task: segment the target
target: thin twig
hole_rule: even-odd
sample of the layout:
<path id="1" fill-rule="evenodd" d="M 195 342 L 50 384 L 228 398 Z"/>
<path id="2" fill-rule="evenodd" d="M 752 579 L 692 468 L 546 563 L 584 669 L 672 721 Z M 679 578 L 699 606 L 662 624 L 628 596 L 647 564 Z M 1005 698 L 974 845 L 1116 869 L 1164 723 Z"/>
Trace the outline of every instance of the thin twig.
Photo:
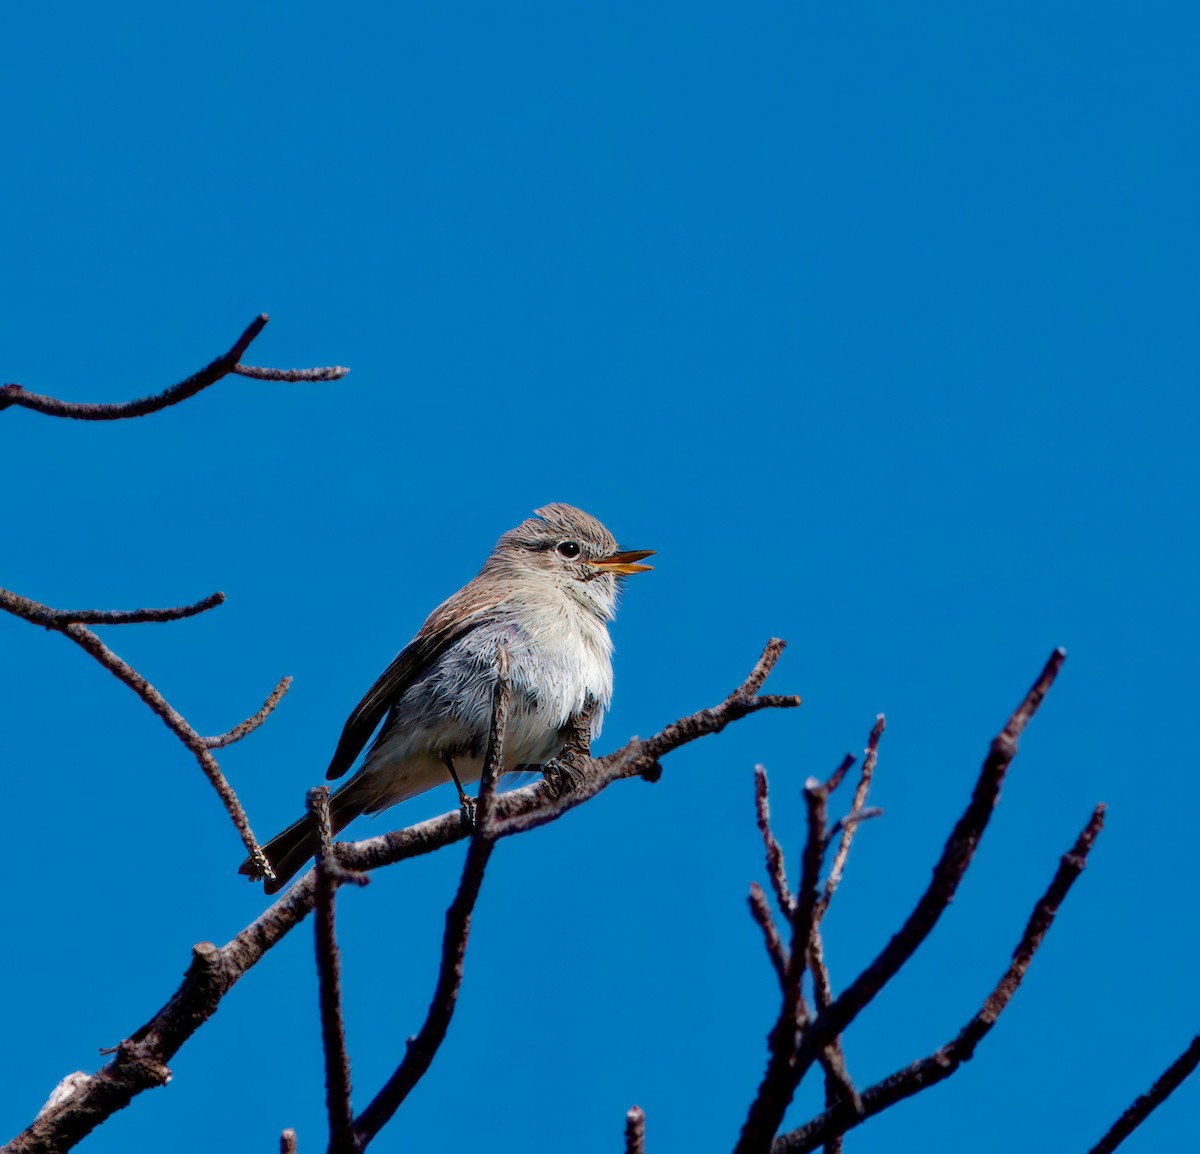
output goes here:
<path id="1" fill-rule="evenodd" d="M 175 994 L 65 1103 L 49 1107 L 3 1149 L 3 1154 L 57 1154 L 70 1148 L 141 1093 L 160 1084 L 151 1074 L 167 1064 L 192 1035 L 217 1011 L 221 1000 L 245 974 L 306 917 L 313 908 L 315 873 L 311 870 L 222 948 L 206 942 L 193 947 L 193 960 Z M 590 798 L 617 781 L 640 775 L 639 752 L 650 746 L 659 756 L 756 711 L 752 708 L 734 714 L 727 701 L 679 720 L 645 742 L 635 740 L 608 757 L 581 760 L 578 767 L 578 792 L 551 803 L 540 783 L 495 795 L 493 817 L 506 820 L 550 810 L 552 821 L 574 808 L 579 791 Z M 367 870 L 434 852 L 469 836 L 458 808 L 401 830 L 352 843 L 338 843 L 338 862 L 344 869 Z M 785 707 L 799 703 L 796 697 L 771 699 Z"/>
<path id="2" fill-rule="evenodd" d="M 349 370 L 340 366 L 303 370 L 286 370 L 264 369 L 239 364 L 242 355 L 268 322 L 268 314 L 262 313 L 251 322 L 231 348 L 194 374 L 159 393 L 126 402 L 112 404 L 73 402 L 31 392 L 15 382 L 0 387 L 0 410 L 13 406 L 26 408 L 53 417 L 100 421 L 134 418 L 158 411 L 188 399 L 231 373 L 266 380 L 291 381 L 327 381 L 344 377 Z"/>
<path id="3" fill-rule="evenodd" d="M 240 740 L 261 726 L 277 706 L 292 684 L 292 676 L 285 676 L 280 681 L 257 712 L 224 734 L 203 738 L 204 744 L 210 749 L 226 747 Z"/>
<path id="4" fill-rule="evenodd" d="M 818 1058 L 825 1076 L 825 1093 L 827 1107 L 842 1101 L 851 1103 L 856 1112 L 861 1112 L 861 1099 L 847 1068 L 841 1037 L 837 1036 L 828 1044 Z M 823 940 L 819 925 L 814 922 L 808 945 L 807 961 L 814 988 L 814 1003 L 818 1014 L 832 1003 L 832 988 L 827 965 L 824 956 Z M 826 1154 L 835 1154 L 834 1150 Z"/>
<path id="5" fill-rule="evenodd" d="M 60 611 L 0 588 L 0 608 L 31 623 L 53 629 L 74 642 L 133 691 L 164 723 L 192 754 L 216 791 L 235 825 L 248 852 L 262 875 L 274 874 L 251 829 L 244 808 L 224 775 L 205 738 L 200 735 L 143 676 L 106 646 L 95 633 L 77 620 L 78 611 Z"/>
<path id="6" fill-rule="evenodd" d="M 282 1131 L 280 1138 L 280 1154 L 297 1154 L 297 1150 L 296 1135 L 293 1129 L 288 1128 Z"/>
<path id="7" fill-rule="evenodd" d="M 756 665 L 740 687 L 735 691 L 735 695 L 756 696 L 780 658 L 787 642 L 779 638 L 770 638 Z M 798 697 L 795 702 L 799 704 Z"/>
<path id="8" fill-rule="evenodd" d="M 1200 1034 L 1196 1034 L 1183 1052 L 1164 1072 L 1147 1092 L 1139 1096 L 1114 1124 L 1101 1140 L 1091 1149 L 1090 1154 L 1110 1154 L 1200 1066 Z"/>
<path id="9" fill-rule="evenodd" d="M 885 716 L 881 713 L 877 718 L 869 736 L 858 784 L 856 788 L 850 816 L 838 823 L 843 828 L 839 846 L 826 881 L 824 892 L 818 904 L 816 923 L 820 923 L 839 884 L 858 822 L 863 820 L 862 814 L 877 761 L 879 741 L 885 727 Z"/>
<path id="10" fill-rule="evenodd" d="M 625 1132 L 625 1154 L 645 1154 L 645 1115 L 643 1110 L 635 1105 L 627 1112 Z"/>
<path id="11" fill-rule="evenodd" d="M 167 608 L 144 608 L 126 611 L 85 609 L 81 610 L 69 610 L 55 609 L 7 590 L 0 589 L 0 608 L 31 623 L 61 631 L 63 626 L 73 623 L 88 625 L 110 625 L 171 622 L 195 616 L 221 605 L 225 600 L 224 592 L 216 592 L 190 605 Z"/>
<path id="12" fill-rule="evenodd" d="M 814 983 L 814 999 L 818 1013 L 830 1005 L 832 997 L 829 975 L 825 963 L 818 919 L 818 886 L 820 869 L 828 844 L 827 821 L 827 803 L 829 795 L 838 787 L 856 758 L 848 753 L 833 775 L 823 785 L 812 778 L 806 783 L 804 792 L 808 831 L 804 850 L 802 884 L 796 903 L 793 926 L 792 957 L 808 968 Z M 825 1044 L 816 1057 L 825 1072 L 827 1096 L 831 1099 L 846 1100 L 858 1106 L 858 1093 L 847 1069 L 839 1037 L 834 1037 Z"/>
<path id="13" fill-rule="evenodd" d="M 762 931 L 764 938 L 764 944 L 770 961 L 775 970 L 782 989 L 786 988 L 788 961 L 788 953 L 779 936 L 765 893 L 757 883 L 751 882 L 748 902 L 751 915 Z"/>
<path id="14" fill-rule="evenodd" d="M 781 1009 L 767 1040 L 769 1058 L 767 1080 L 783 1079 L 791 1067 L 801 1031 L 808 1027 L 811 1017 L 802 989 L 805 959 L 823 847 L 824 827 L 824 796 L 816 779 L 810 779 L 805 785 L 805 799 L 808 810 L 808 830 L 802 861 L 801 883 L 789 919 L 791 941 L 781 982 L 782 992 Z"/>
<path id="15" fill-rule="evenodd" d="M 126 611 L 112 610 L 51 610 L 56 618 L 56 624 L 75 623 L 90 625 L 112 625 L 150 623 L 164 623 L 193 617 L 221 605 L 225 600 L 224 593 L 218 591 L 190 605 L 164 608 L 144 608 Z M 27 602 L 31 606 L 37 603 Z"/>
<path id="16" fill-rule="evenodd" d="M 792 930 L 792 950 L 785 947 L 780 939 L 764 894 L 760 887 L 752 883 L 749 901 L 751 913 L 763 932 L 765 946 L 780 983 L 784 1004 L 770 1044 L 780 1057 L 797 1043 L 793 1024 L 802 1025 L 809 1021 L 809 1013 L 800 990 L 803 970 L 801 963 L 793 970 L 793 959 L 803 958 L 812 945 L 802 945 L 795 919 L 807 917 L 788 890 L 783 854 L 770 826 L 766 769 L 760 765 L 755 768 L 756 818 L 765 845 L 767 869 L 780 907 Z M 826 839 L 823 810 L 815 824 L 810 821 L 804 859 L 805 867 L 801 890 L 815 907 L 817 882 Z M 858 1096 L 846 1068 L 839 1040 L 835 1039 L 819 1059 L 826 1073 L 827 1086 L 838 1087 L 838 1093 L 853 1100 Z M 825 794 L 837 786 L 854 759 L 849 756 L 824 786 Z M 818 934 L 815 946 L 821 946 Z"/>
<path id="17" fill-rule="evenodd" d="M 793 964 L 803 967 L 814 928 L 820 870 L 826 842 L 827 789 L 813 777 L 805 783 L 804 792 L 808 830 L 803 854 L 801 886 L 796 898 L 792 924 L 792 944 Z"/>
<path id="18" fill-rule="evenodd" d="M 850 816 L 837 822 L 826 839 L 826 847 L 839 830 L 844 832 L 823 891 L 816 900 L 807 952 L 807 962 L 814 989 L 814 1001 L 818 1014 L 829 1007 L 833 1000 L 832 984 L 825 959 L 821 923 L 840 879 L 857 822 L 863 819 L 863 806 L 876 763 L 878 743 L 883 730 L 884 718 L 880 713 L 870 734 Z M 837 1035 L 827 1044 L 819 1057 L 824 1074 L 826 1107 L 831 1108 L 840 1102 L 850 1103 L 857 1116 L 862 1114 L 862 1101 L 847 1068 L 841 1037 Z M 825 785 L 827 795 L 838 785 L 855 760 L 848 755 L 837 772 Z M 825 1154 L 842 1154 L 842 1135 L 836 1135 L 825 1144 Z"/>
<path id="19" fill-rule="evenodd" d="M 835 771 L 825 783 L 823 787 L 826 798 L 833 794 L 841 784 L 850 768 L 854 765 L 857 759 L 854 754 L 847 753 Z"/>
<path id="20" fill-rule="evenodd" d="M 866 806 L 860 809 L 853 810 L 835 822 L 830 829 L 830 840 L 850 827 L 854 827 L 863 822 L 878 818 L 884 815 L 885 811 L 882 807 L 874 806 Z"/>
<path id="21" fill-rule="evenodd" d="M 860 1113 L 847 1103 L 840 1103 L 799 1128 L 777 1138 L 771 1146 L 771 1154 L 806 1154 L 899 1102 L 949 1077 L 969 1058 L 1010 1002 L 1052 924 L 1064 899 L 1085 866 L 1088 855 L 1103 825 L 1104 806 L 1097 806 L 1070 850 L 1063 856 L 1052 882 L 1036 904 L 1013 955 L 1013 960 L 977 1013 L 966 1023 L 955 1038 L 933 1054 L 898 1071 L 862 1092 Z"/>
<path id="22" fill-rule="evenodd" d="M 786 919 L 790 919 L 793 911 L 793 901 L 787 881 L 783 852 L 770 826 L 769 789 L 766 768 L 761 764 L 755 766 L 755 792 L 757 825 L 764 842 L 767 871 L 780 911 Z"/>
<path id="23" fill-rule="evenodd" d="M 341 379 L 349 373 L 349 368 L 342 366 L 332 366 L 301 369 L 280 369 L 239 364 L 233 366 L 230 372 L 251 379 L 288 383 L 305 382 L 323 382 Z"/>
<path id="24" fill-rule="evenodd" d="M 340 955 L 335 934 L 335 897 L 339 879 L 331 842 L 331 825 L 328 787 L 322 786 L 307 791 L 307 809 L 320 837 L 316 861 L 314 935 L 318 975 L 320 1016 L 325 1063 L 326 1101 L 330 1135 L 329 1154 L 355 1154 L 356 1147 L 353 1120 L 350 1067 L 344 1029 L 340 983 Z"/>
<path id="25" fill-rule="evenodd" d="M 354 1123 L 354 1134 L 360 1150 L 365 1150 L 424 1075 L 445 1038 L 456 1007 L 464 971 L 464 963 L 472 915 L 497 837 L 490 822 L 495 785 L 503 766 L 505 727 L 509 696 L 507 653 L 500 651 L 497 662 L 497 679 L 493 694 L 489 736 L 476 806 L 476 824 L 469 844 L 458 890 L 446 914 L 442 955 L 434 994 L 425 1020 L 417 1035 L 408 1039 L 405 1056 L 391 1077 Z"/>
<path id="26" fill-rule="evenodd" d="M 872 963 L 812 1022 L 793 1053 L 779 1053 L 771 1046 L 768 1067 L 739 1136 L 734 1154 L 760 1154 L 768 1149 L 798 1084 L 832 1041 L 839 1036 L 899 970 L 929 934 L 952 900 L 997 803 L 1003 779 L 1016 753 L 1019 736 L 1037 710 L 1065 661 L 1065 650 L 1056 649 L 1024 699 L 992 744 L 979 774 L 973 795 L 947 842 L 929 884 L 912 913 Z"/>

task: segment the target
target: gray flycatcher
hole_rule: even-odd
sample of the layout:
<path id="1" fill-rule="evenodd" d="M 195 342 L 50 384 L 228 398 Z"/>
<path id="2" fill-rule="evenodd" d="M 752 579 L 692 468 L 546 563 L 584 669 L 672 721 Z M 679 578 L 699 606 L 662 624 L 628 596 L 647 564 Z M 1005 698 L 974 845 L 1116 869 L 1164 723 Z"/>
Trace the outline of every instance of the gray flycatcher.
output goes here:
<path id="1" fill-rule="evenodd" d="M 606 624 L 615 616 L 620 578 L 652 568 L 638 563 L 653 550 L 620 551 L 612 534 L 595 517 L 569 505 L 555 502 L 501 536 L 477 577 L 432 612 L 418 633 L 377 680 L 347 720 L 327 772 L 328 779 L 339 778 L 350 768 L 382 720 L 383 724 L 357 773 L 331 795 L 330 810 L 334 835 L 362 813 L 374 813 L 453 779 L 465 807 L 470 805 L 461 784 L 480 779 L 490 720 L 499 649 L 507 650 L 511 693 L 504 748 L 504 771 L 543 766 L 562 751 L 572 722 L 594 698 L 592 738 L 597 736 L 612 693 L 611 641 Z M 274 894 L 317 852 L 319 836 L 306 815 L 262 847 L 277 878 L 265 890 Z M 239 872 L 254 874 L 248 858 Z"/>

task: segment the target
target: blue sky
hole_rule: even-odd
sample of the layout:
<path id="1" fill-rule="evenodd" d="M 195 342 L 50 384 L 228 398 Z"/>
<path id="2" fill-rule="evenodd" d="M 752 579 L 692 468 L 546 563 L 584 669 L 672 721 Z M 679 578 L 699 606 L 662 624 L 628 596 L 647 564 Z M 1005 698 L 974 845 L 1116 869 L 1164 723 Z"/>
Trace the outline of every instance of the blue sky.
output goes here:
<path id="1" fill-rule="evenodd" d="M 166 386 L 223 350 L 259 310 L 273 316 L 248 361 L 352 366 L 341 385 L 281 385 L 229 379 L 188 404 L 142 421 L 90 427 L 13 410 L 0 415 L 3 585 L 56 606 L 174 604 L 224 589 L 228 604 L 188 623 L 110 630 L 106 638 L 205 733 L 232 726 L 287 672 L 295 687 L 270 724 L 221 758 L 262 836 L 297 816 L 353 704 L 437 602 L 473 575 L 497 536 L 540 504 L 565 499 L 598 514 L 626 546 L 658 549 L 657 571 L 632 582 L 615 628 L 617 693 L 601 750 L 725 696 L 773 633 L 791 642 L 772 687 L 805 697 L 799 713 L 754 718 L 670 758 L 658 786 L 630 783 L 497 853 L 479 906 L 460 1009 L 444 1049 L 377 1149 L 470 1148 L 485 1125 L 491 1149 L 614 1150 L 629 1104 L 646 1108 L 651 1150 L 729 1149 L 762 1069 L 777 996 L 743 898 L 762 868 L 752 807 L 754 762 L 769 766 L 780 835 L 798 860 L 802 782 L 862 746 L 876 712 L 888 714 L 875 795 L 887 815 L 863 830 L 827 924 L 827 952 L 838 989 L 886 942 L 923 886 L 990 739 L 1056 644 L 1070 653 L 1062 678 L 1031 727 L 972 874 L 928 944 L 845 1039 L 850 1069 L 862 1086 L 943 1044 L 1003 971 L 1033 903 L 1096 801 L 1109 803 L 1108 828 L 1013 1005 L 979 1053 L 951 1082 L 869 1124 L 849 1149 L 1085 1149 L 1197 1030 L 1189 734 L 1197 677 L 1195 399 L 1199 248 L 1194 6 L 1010 3 L 962 5 L 392 5 L 18 6 L 5 14 L 0 49 L 4 181 L 0 185 L 0 378 L 73 399 L 120 400 Z M 237 873 L 237 836 L 192 761 L 140 702 L 59 637 L 0 619 L 0 750 L 8 809 L 4 1034 L 23 1048 L 0 1108 L 4 1136 L 23 1128 L 59 1078 L 131 1032 L 168 998 L 197 940 L 226 941 L 265 905 Z M 171 1065 L 175 1076 L 86 1140 L 90 1151 L 269 1149 L 289 1124 L 306 1152 L 325 1144 L 311 931 L 305 925 L 251 973 Z M 459 849 L 390 870 L 339 903 L 357 1106 L 386 1078 L 423 1016 Z M 1192 1081 L 1126 1148 L 1182 1149 L 1195 1133 L 1200 1084 Z M 449 787 L 351 831 L 376 833 L 450 807 Z M 798 1125 L 818 1099 L 814 1086 L 788 1115 Z"/>

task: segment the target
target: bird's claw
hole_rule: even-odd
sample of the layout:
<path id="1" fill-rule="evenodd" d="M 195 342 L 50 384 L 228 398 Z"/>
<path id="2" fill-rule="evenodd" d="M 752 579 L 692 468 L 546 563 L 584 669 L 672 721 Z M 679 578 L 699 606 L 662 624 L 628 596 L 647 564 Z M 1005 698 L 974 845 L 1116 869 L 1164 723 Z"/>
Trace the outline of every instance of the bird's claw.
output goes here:
<path id="1" fill-rule="evenodd" d="M 542 770 L 545 784 L 552 797 L 557 798 L 574 791 L 577 787 L 581 776 L 568 759 L 562 758 L 553 758 L 542 766 Z"/>

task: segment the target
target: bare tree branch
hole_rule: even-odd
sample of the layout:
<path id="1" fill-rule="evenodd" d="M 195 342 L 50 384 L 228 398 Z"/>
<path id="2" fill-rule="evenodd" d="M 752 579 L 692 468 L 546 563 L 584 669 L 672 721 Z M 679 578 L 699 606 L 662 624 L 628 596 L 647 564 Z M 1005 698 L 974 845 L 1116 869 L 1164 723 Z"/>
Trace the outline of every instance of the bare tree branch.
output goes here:
<path id="1" fill-rule="evenodd" d="M 96 621 L 105 611 L 68 611 L 58 610 L 0 588 L 0 608 L 22 619 L 58 632 L 74 642 L 133 691 L 166 725 L 192 754 L 217 793 L 235 825 L 247 850 L 264 875 L 270 872 L 270 866 L 251 829 L 243 806 L 225 777 L 210 749 L 228 744 L 257 728 L 271 711 L 288 686 L 283 683 L 278 686 L 259 713 L 221 738 L 207 739 L 201 736 L 142 675 L 105 645 L 94 632 L 79 622 L 82 616 Z M 111 624 L 128 623 L 139 615 L 158 614 L 141 620 L 173 620 L 200 612 L 224 601 L 223 594 L 215 594 L 192 606 L 176 610 L 140 610 L 117 613 L 118 620 L 100 622 Z"/>
<path id="2" fill-rule="evenodd" d="M 327 381 L 343 378 L 350 370 L 340 366 L 300 370 L 263 369 L 239 364 L 242 355 L 268 322 L 268 314 L 262 313 L 251 322 L 231 348 L 194 374 L 159 393 L 130 401 L 112 404 L 71 402 L 31 392 L 15 382 L 0 386 L 0 410 L 13 406 L 26 408 L 47 416 L 94 421 L 105 421 L 140 417 L 163 409 L 188 399 L 231 373 L 262 380 L 285 381 Z"/>
<path id="3" fill-rule="evenodd" d="M 504 733 L 507 717 L 509 690 L 507 653 L 499 652 L 489 734 L 476 809 L 476 824 L 467 852 L 459 888 L 446 914 L 442 956 L 436 987 L 427 1016 L 418 1034 L 408 1040 L 405 1056 L 392 1076 L 353 1124 L 358 1149 L 364 1151 L 424 1075 L 445 1038 L 456 1007 L 463 974 L 471 918 L 496 839 L 492 822 L 492 807 L 495 788 L 503 763 Z"/>
<path id="4" fill-rule="evenodd" d="M 758 764 L 755 768 L 755 785 L 757 825 L 764 842 L 767 870 L 779 909 L 784 918 L 790 920 L 793 910 L 793 901 L 787 881 L 783 852 L 770 826 L 769 789 L 765 767 Z"/>
<path id="5" fill-rule="evenodd" d="M 1160 1105 L 1200 1066 L 1200 1034 L 1197 1034 L 1183 1052 L 1156 1081 L 1149 1091 L 1139 1096 L 1114 1124 L 1101 1140 L 1091 1149 L 1090 1154 L 1110 1154 Z"/>
<path id="6" fill-rule="evenodd" d="M 343 1023 L 340 977 L 340 956 L 335 933 L 335 896 L 338 885 L 345 874 L 337 865 L 332 846 L 328 787 L 322 786 L 307 791 L 307 807 L 320 838 L 315 870 L 314 900 L 315 904 L 314 931 L 323 1050 L 325 1058 L 326 1101 L 330 1135 L 329 1154 L 356 1154 L 351 1095 L 350 1066 Z M 355 875 L 366 883 L 365 875 Z"/>
<path id="7" fill-rule="evenodd" d="M 762 931 L 764 938 L 764 944 L 770 961 L 775 970 L 782 990 L 786 989 L 789 952 L 782 942 L 776 927 L 765 893 L 757 883 L 751 882 L 748 903 L 751 915 Z"/>
<path id="8" fill-rule="evenodd" d="M 842 837 L 825 885 L 824 893 L 819 901 L 815 920 L 819 925 L 840 882 L 853 838 L 865 804 L 878 756 L 878 745 L 885 727 L 884 714 L 879 714 L 869 736 L 865 754 L 849 817 L 838 823 L 842 830 Z"/>
<path id="9" fill-rule="evenodd" d="M 854 827 L 863 822 L 883 816 L 885 811 L 882 807 L 866 806 L 860 809 L 853 810 L 833 824 L 829 831 L 830 839 L 849 828 Z"/>
<path id="10" fill-rule="evenodd" d="M 870 734 L 850 817 L 837 823 L 826 839 L 826 844 L 841 829 L 842 837 L 823 890 L 814 906 L 811 932 L 807 947 L 807 961 L 814 988 L 814 1002 L 818 1013 L 828 1009 L 833 1000 L 832 984 L 824 954 L 824 945 L 820 925 L 840 881 L 857 821 L 862 819 L 863 807 L 877 761 L 878 745 L 884 726 L 884 716 L 879 714 Z M 848 1102 L 859 1116 L 863 1109 L 861 1099 L 847 1068 L 841 1037 L 837 1035 L 826 1047 L 820 1060 L 824 1072 L 826 1107 L 831 1108 L 840 1102 Z M 839 771 L 826 786 L 827 794 L 838 785 L 854 761 L 848 754 Z M 838 1134 L 825 1143 L 825 1154 L 842 1154 L 842 1137 Z"/>
<path id="11" fill-rule="evenodd" d="M 149 1075 L 155 1069 L 163 1070 L 185 1042 L 216 1012 L 221 1000 L 250 968 L 307 916 L 314 903 L 314 871 L 308 871 L 253 922 L 220 949 L 207 941 L 194 946 L 192 962 L 173 997 L 120 1047 L 111 1061 L 81 1083 L 69 1102 L 47 1107 L 32 1124 L 1 1150 L 3 1154 L 61 1154 L 143 1091 L 161 1083 Z M 755 709 L 744 710 L 733 717 L 728 701 L 679 720 L 645 742 L 634 740 L 608 757 L 583 761 L 579 767 L 580 791 L 590 797 L 622 778 L 638 776 L 648 749 L 662 755 L 708 733 L 713 733 Z M 467 837 L 458 807 L 442 815 L 395 832 L 353 843 L 337 843 L 339 865 L 350 870 L 368 870 L 435 851 Z M 541 782 L 494 796 L 491 814 L 498 823 L 549 810 L 553 821 L 575 807 L 549 797 Z M 798 697 L 770 698 L 776 706 L 798 705 Z M 777 656 L 783 645 L 778 641 L 763 654 Z"/>
<path id="12" fill-rule="evenodd" d="M 811 779 L 804 788 L 808 829 L 804 853 L 802 887 L 796 903 L 792 957 L 802 959 L 813 980 L 815 1006 L 818 1013 L 828 1008 L 832 1000 L 832 988 L 824 959 L 823 942 L 819 928 L 819 919 L 823 912 L 818 891 L 820 868 L 828 845 L 827 818 L 827 798 L 839 786 L 856 759 L 848 753 L 833 775 L 822 785 Z M 858 1107 L 859 1097 L 845 1063 L 840 1037 L 834 1037 L 824 1047 L 818 1057 L 825 1074 L 827 1104 L 843 1099 Z"/>
<path id="13" fill-rule="evenodd" d="M 769 1149 L 795 1090 L 812 1065 L 902 967 L 929 934 L 955 894 L 996 805 L 1003 780 L 1017 750 L 1018 738 L 1040 705 L 1065 660 L 1065 652 L 1058 648 L 1000 734 L 994 739 L 981 770 L 970 802 L 953 830 L 927 888 L 907 920 L 872 963 L 807 1028 L 795 1049 L 777 1044 L 778 1024 L 769 1037 L 769 1064 L 739 1137 L 734 1154 L 762 1154 Z M 794 942 L 792 965 L 796 966 Z"/>
<path id="14" fill-rule="evenodd" d="M 763 891 L 756 885 L 751 885 L 750 910 L 763 932 L 765 946 L 780 983 L 782 998 L 780 1014 L 768 1038 L 771 1063 L 786 1068 L 797 1047 L 799 1037 L 812 1018 L 802 991 L 802 982 L 813 929 L 812 919 L 816 901 L 820 867 L 825 847 L 825 804 L 828 788 L 837 786 L 853 758 L 840 767 L 824 786 L 812 779 L 806 784 L 805 797 L 809 817 L 800 890 L 794 901 L 789 897 L 787 918 L 791 933 L 790 950 L 782 945 Z M 779 846 L 770 827 L 765 804 L 768 786 L 765 768 L 759 765 L 755 770 L 756 808 L 759 827 L 768 850 L 767 869 L 772 875 L 783 872 L 782 854 L 774 861 L 770 846 Z M 856 1101 L 856 1092 L 845 1066 L 839 1043 L 835 1039 L 818 1056 L 829 1083 L 843 1096 Z"/>
<path id="15" fill-rule="evenodd" d="M 801 1127 L 777 1138 L 770 1148 L 772 1154 L 805 1154 L 897 1103 L 949 1077 L 968 1059 L 1010 1002 L 1073 883 L 1084 869 L 1089 852 L 1103 825 L 1104 805 L 1099 805 L 1071 848 L 1062 858 L 1052 882 L 1036 904 L 1014 953 L 1012 962 L 981 1007 L 949 1044 L 861 1092 L 861 1113 L 845 1103 L 838 1104 Z"/>
<path id="16" fill-rule="evenodd" d="M 643 1110 L 635 1105 L 627 1112 L 625 1132 L 625 1154 L 645 1154 L 645 1115 Z"/>
<path id="17" fill-rule="evenodd" d="M 224 734 L 202 738 L 205 744 L 210 749 L 226 747 L 240 740 L 261 726 L 277 706 L 292 684 L 292 676 L 285 676 L 279 682 L 257 712 Z"/>
<path id="18" fill-rule="evenodd" d="M 116 610 L 65 610 L 55 609 L 5 589 L 0 589 L 0 608 L 31 623 L 61 632 L 68 624 L 108 625 L 169 622 L 195 616 L 218 606 L 226 600 L 223 592 L 216 592 L 193 604 L 170 608 L 147 608 L 124 611 Z"/>
<path id="19" fill-rule="evenodd" d="M 280 1154 L 297 1154 L 297 1150 L 296 1135 L 294 1130 L 289 1128 L 282 1131 L 280 1138 Z"/>
<path id="20" fill-rule="evenodd" d="M 0 607 L 33 623 L 53 629 L 72 623 L 91 625 L 109 625 L 170 622 L 195 616 L 218 606 L 226 600 L 223 592 L 216 592 L 191 605 L 168 608 L 145 608 L 126 611 L 110 610 L 56 610 L 6 590 L 0 589 Z"/>

